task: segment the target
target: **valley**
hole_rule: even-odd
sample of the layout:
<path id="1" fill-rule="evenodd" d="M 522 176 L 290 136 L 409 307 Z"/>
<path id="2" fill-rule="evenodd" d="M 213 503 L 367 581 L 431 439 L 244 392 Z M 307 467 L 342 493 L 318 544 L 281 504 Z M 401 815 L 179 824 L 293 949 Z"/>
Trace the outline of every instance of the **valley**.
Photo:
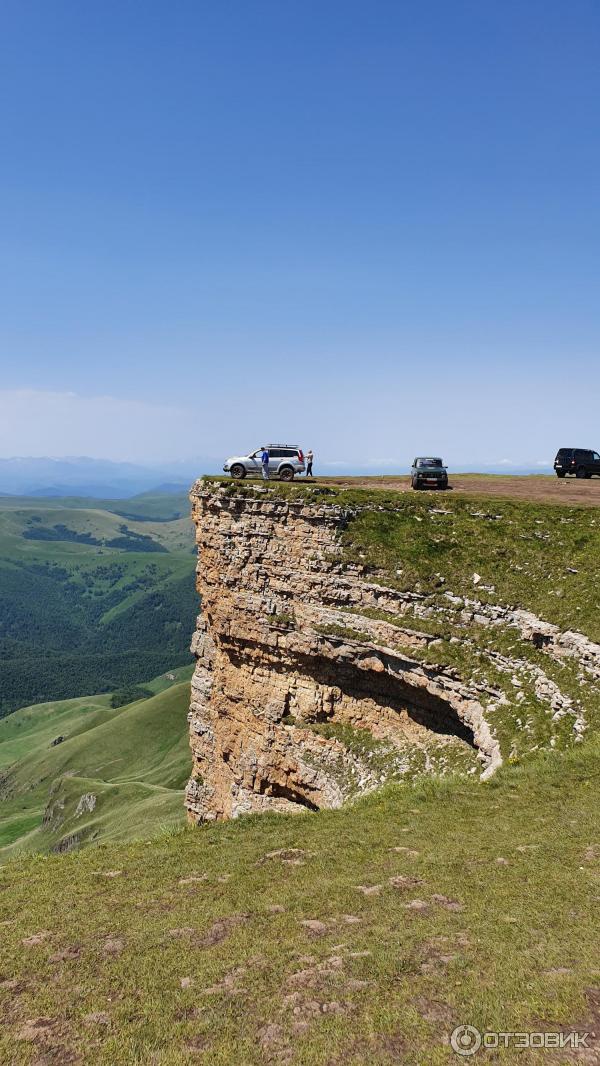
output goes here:
<path id="1" fill-rule="evenodd" d="M 184 824 L 183 792 L 191 762 L 187 729 L 190 667 L 182 667 L 144 684 L 151 696 L 117 708 L 111 707 L 111 695 L 90 696 L 41 704 L 19 710 L 0 721 L 0 864 L 14 857 L 32 852 L 65 851 L 111 840 L 126 840 L 152 835 Z"/>
<path id="2" fill-rule="evenodd" d="M 195 562 L 186 494 L 150 493 L 129 499 L 109 500 L 0 497 L 0 718 L 17 708 L 45 700 L 64 699 L 92 692 L 107 692 L 189 662 L 189 634 L 198 605 L 193 580 Z"/>

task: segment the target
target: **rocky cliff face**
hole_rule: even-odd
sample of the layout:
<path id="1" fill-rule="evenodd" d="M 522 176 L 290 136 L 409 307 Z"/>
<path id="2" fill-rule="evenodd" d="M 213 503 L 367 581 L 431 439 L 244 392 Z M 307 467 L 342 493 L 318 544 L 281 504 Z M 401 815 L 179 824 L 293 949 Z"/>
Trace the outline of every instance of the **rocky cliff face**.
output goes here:
<path id="1" fill-rule="evenodd" d="M 187 792 L 187 808 L 193 820 L 224 818 L 256 810 L 337 807 L 352 795 L 372 789 L 388 776 L 457 763 L 489 774 L 500 761 L 500 750 L 490 731 L 477 690 L 441 669 L 429 668 L 398 649 L 398 643 L 417 647 L 428 640 L 426 634 L 348 613 L 366 606 L 397 609 L 398 593 L 365 580 L 358 567 L 343 564 L 338 535 L 346 520 L 340 505 L 268 497 L 257 487 L 244 496 L 198 482 L 191 497 L 199 551 L 198 586 L 203 605 L 193 646 L 198 661 L 193 681 L 190 723 L 194 768 Z"/>
<path id="2" fill-rule="evenodd" d="M 340 503 L 254 486 L 237 487 L 199 481 L 191 495 L 198 547 L 198 588 L 203 605 L 192 647 L 197 657 L 189 719 L 194 769 L 185 795 L 189 817 L 195 821 L 227 818 L 255 811 L 333 808 L 387 780 L 421 772 L 459 771 L 488 777 L 501 764 L 503 752 L 493 724 L 495 711 L 508 703 L 505 692 L 481 679 L 463 677 L 453 668 L 428 663 L 426 652 L 435 639 L 424 624 L 413 624 L 447 608 L 429 605 L 418 593 L 400 592 L 344 555 L 340 537 L 350 516 Z M 524 611 L 504 611 L 461 599 L 457 605 L 466 624 L 474 618 L 480 627 L 510 626 L 547 655 L 585 654 L 590 677 L 600 666 L 600 648 L 582 639 L 587 647 Z M 547 713 L 558 719 L 570 714 L 574 733 L 586 728 L 580 712 L 540 667 L 493 652 L 495 669 L 511 674 L 523 667 Z M 448 610 L 457 611 L 456 598 L 447 592 Z"/>

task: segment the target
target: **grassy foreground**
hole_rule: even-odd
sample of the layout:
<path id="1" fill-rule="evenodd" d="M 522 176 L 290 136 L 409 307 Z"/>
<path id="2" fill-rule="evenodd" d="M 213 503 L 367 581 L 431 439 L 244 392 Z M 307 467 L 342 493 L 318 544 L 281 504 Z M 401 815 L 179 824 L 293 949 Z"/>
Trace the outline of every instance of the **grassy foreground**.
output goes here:
<path id="1" fill-rule="evenodd" d="M 600 982 L 600 843 L 597 814 L 600 800 L 599 745 L 592 739 L 564 755 L 551 754 L 502 771 L 488 784 L 453 779 L 389 787 L 340 812 L 285 816 L 262 816 L 161 837 L 148 844 L 112 844 L 61 857 L 25 859 L 0 870 L 0 1061 L 15 1064 L 63 1062 L 165 1064 L 289 1064 L 440 1063 L 458 1061 L 448 1044 L 448 1034 L 462 1022 L 486 1030 L 591 1030 L 597 1022 Z M 566 1052 L 553 1059 L 541 1052 L 508 1050 L 486 1060 L 508 1062 L 570 1061 Z"/>

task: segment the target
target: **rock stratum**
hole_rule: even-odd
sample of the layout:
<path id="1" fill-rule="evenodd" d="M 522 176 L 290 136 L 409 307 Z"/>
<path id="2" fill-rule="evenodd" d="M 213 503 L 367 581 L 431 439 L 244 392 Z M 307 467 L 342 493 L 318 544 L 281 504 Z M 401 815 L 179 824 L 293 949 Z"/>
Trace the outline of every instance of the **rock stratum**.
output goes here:
<path id="1" fill-rule="evenodd" d="M 332 808 L 380 786 L 385 780 L 423 773 L 459 772 L 488 778 L 511 752 L 510 730 L 497 728 L 498 715 L 508 715 L 515 730 L 533 731 L 525 712 L 529 693 L 544 722 L 546 744 L 553 747 L 559 737 L 577 740 L 587 728 L 583 707 L 562 689 L 542 664 L 572 661 L 582 679 L 593 686 L 600 675 L 600 647 L 578 633 L 565 633 L 526 610 L 492 605 L 445 589 L 440 597 L 397 589 L 386 574 L 347 557 L 342 535 L 361 508 L 317 495 L 288 492 L 275 486 L 236 486 L 200 480 L 190 493 L 198 548 L 197 586 L 203 604 L 192 646 L 196 661 L 189 718 L 193 768 L 186 792 L 186 811 L 193 822 L 230 818 L 253 812 Z M 479 671 L 463 674 L 453 666 L 428 661 L 428 653 L 440 639 L 426 629 L 428 621 L 446 617 L 465 631 L 449 641 L 467 644 L 470 624 L 485 632 L 512 631 L 534 657 L 517 658 L 496 649 L 486 652 L 496 677 L 506 677 L 514 697 Z"/>

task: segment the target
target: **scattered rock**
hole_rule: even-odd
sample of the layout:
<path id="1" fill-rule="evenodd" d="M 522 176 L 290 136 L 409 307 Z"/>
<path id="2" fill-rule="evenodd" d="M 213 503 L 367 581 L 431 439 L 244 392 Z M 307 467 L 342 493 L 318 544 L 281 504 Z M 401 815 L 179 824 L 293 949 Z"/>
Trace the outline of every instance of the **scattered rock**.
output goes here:
<path id="1" fill-rule="evenodd" d="M 92 813 L 96 807 L 97 799 L 96 795 L 92 793 L 86 793 L 81 796 L 77 805 L 75 812 L 75 817 L 79 817 L 85 813 Z"/>
<path id="2" fill-rule="evenodd" d="M 326 965 L 334 969 L 341 969 L 344 965 L 344 961 L 342 957 L 337 955 L 332 955 L 325 960 Z"/>
<path id="3" fill-rule="evenodd" d="M 271 904 L 266 907 L 268 912 L 272 914 L 285 913 L 285 906 L 278 904 Z"/>
<path id="4" fill-rule="evenodd" d="M 203 994 L 208 995 L 222 994 L 235 995 L 244 994 L 245 990 L 238 987 L 237 981 L 247 972 L 247 967 L 243 966 L 239 966 L 225 975 L 220 982 L 203 990 Z"/>
<path id="5" fill-rule="evenodd" d="M 326 924 L 319 920 L 301 920 L 300 923 L 308 932 L 311 936 L 318 937 L 327 934 L 328 928 Z"/>
<path id="6" fill-rule="evenodd" d="M 362 885 L 356 885 L 355 888 L 366 896 L 370 896 L 379 894 L 383 886 L 380 884 L 377 884 L 368 886 Z"/>
<path id="7" fill-rule="evenodd" d="M 359 917 L 351 914 L 343 914 L 341 919 L 344 923 L 349 924 L 356 924 L 361 922 L 363 920 Z"/>
<path id="8" fill-rule="evenodd" d="M 389 885 L 398 890 L 408 890 L 424 883 L 421 879 L 404 875 L 397 875 L 389 878 Z"/>
<path id="9" fill-rule="evenodd" d="M 429 905 L 426 901 L 419 899 L 412 899 L 414 900 L 402 905 L 407 909 L 419 912 L 423 912 L 429 910 Z"/>
<path id="10" fill-rule="evenodd" d="M 430 897 L 432 901 L 448 910 L 457 912 L 464 910 L 464 905 L 458 901 L 441 894 L 435 894 Z"/>
<path id="11" fill-rule="evenodd" d="M 183 989 L 187 989 L 191 987 L 192 981 L 191 977 L 187 976 L 180 979 L 180 987 Z"/>
<path id="12" fill-rule="evenodd" d="M 119 956 L 122 952 L 124 948 L 124 941 L 119 938 L 108 937 L 103 944 L 102 953 L 106 956 Z"/>

